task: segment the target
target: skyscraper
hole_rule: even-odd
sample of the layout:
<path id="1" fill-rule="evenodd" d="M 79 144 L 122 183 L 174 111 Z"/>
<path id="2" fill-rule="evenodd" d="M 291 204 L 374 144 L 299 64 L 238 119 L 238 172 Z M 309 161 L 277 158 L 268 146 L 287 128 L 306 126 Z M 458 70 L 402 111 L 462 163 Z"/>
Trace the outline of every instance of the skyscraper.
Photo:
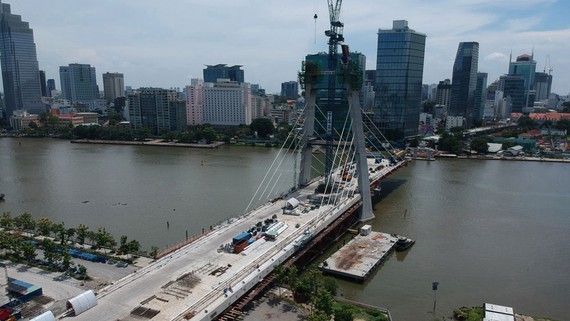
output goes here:
<path id="1" fill-rule="evenodd" d="M 479 121 L 483 120 L 485 104 L 487 99 L 487 82 L 488 74 L 479 72 L 478 71 L 477 76 L 476 88 L 474 96 L 474 103 L 473 120 Z"/>
<path id="2" fill-rule="evenodd" d="M 113 102 L 115 98 L 121 97 L 125 97 L 124 77 L 122 73 L 110 73 L 108 72 L 103 74 L 104 98 L 108 103 Z"/>
<path id="3" fill-rule="evenodd" d="M 510 101 L 510 113 L 522 113 L 524 109 L 526 97 L 525 96 L 525 81 L 523 75 L 505 75 L 500 77 L 498 86 L 498 90 L 502 92 L 504 98 L 508 98 Z"/>
<path id="4" fill-rule="evenodd" d="M 459 44 L 453 68 L 451 96 L 448 114 L 451 116 L 463 116 L 466 120 L 466 127 L 469 128 L 472 126 L 472 122 L 474 115 L 474 98 L 477 82 L 478 59 L 479 53 L 479 42 L 461 42 Z"/>
<path id="5" fill-rule="evenodd" d="M 52 97 L 52 91 L 55 90 L 56 90 L 55 79 L 48 79 L 47 82 L 47 93 L 49 97 Z"/>
<path id="6" fill-rule="evenodd" d="M 535 75 L 535 79 L 534 88 L 536 93 L 535 97 L 535 101 L 544 101 L 548 99 L 550 95 L 551 91 L 552 81 L 552 75 L 548 73 L 544 72 L 537 72 Z"/>
<path id="7" fill-rule="evenodd" d="M 525 101 L 524 103 L 526 107 L 532 107 L 534 103 L 535 93 L 534 85 L 535 81 L 536 66 L 536 62 L 533 58 L 533 55 L 524 54 L 517 57 L 516 61 L 512 61 L 512 57 L 510 58 L 509 67 L 509 75 L 522 75 L 524 80 L 524 91 Z"/>
<path id="8" fill-rule="evenodd" d="M 49 96 L 47 92 L 46 74 L 45 71 L 41 70 L 39 71 L 40 75 L 40 83 L 41 93 L 42 97 L 47 97 Z"/>
<path id="9" fill-rule="evenodd" d="M 62 98 L 69 100 L 73 103 L 88 103 L 100 98 L 99 97 L 99 90 L 97 85 L 95 67 L 92 67 L 88 64 L 79 64 L 75 63 L 68 66 L 60 66 L 60 77 L 62 94 Z"/>
<path id="10" fill-rule="evenodd" d="M 14 110 L 24 109 L 31 113 L 40 113 L 45 111 L 46 107 L 41 101 L 41 97 L 40 76 L 33 34 L 33 30 L 29 26 L 28 22 L 22 21 L 21 16 L 17 15 L 11 13 L 11 9 L 9 4 L 4 4 L 0 2 L 0 60 L 1 66 L 5 100 L 5 114 L 6 118 L 10 118 Z"/>
<path id="11" fill-rule="evenodd" d="M 406 20 L 394 20 L 392 29 L 378 29 L 378 40 L 376 74 L 374 120 L 381 131 L 394 137 L 401 136 L 411 136 L 416 135 L 418 131 L 421 102 L 423 70 L 426 35 L 410 29 Z"/>
<path id="12" fill-rule="evenodd" d="M 450 104 L 451 90 L 451 81 L 450 79 L 446 79 L 444 80 L 439 82 L 437 86 L 436 97 L 436 104 L 446 106 L 446 108 L 449 108 Z"/>
<path id="13" fill-rule="evenodd" d="M 287 82 L 283 82 L 281 85 L 281 96 L 287 99 L 291 99 L 296 100 L 299 96 L 299 91 L 298 82 L 296 81 L 289 81 Z"/>
<path id="14" fill-rule="evenodd" d="M 240 65 L 228 66 L 225 64 L 219 64 L 215 65 L 207 65 L 203 72 L 204 82 L 216 83 L 218 79 L 227 79 L 240 83 L 244 83 L 244 71 L 239 68 L 243 67 Z"/>

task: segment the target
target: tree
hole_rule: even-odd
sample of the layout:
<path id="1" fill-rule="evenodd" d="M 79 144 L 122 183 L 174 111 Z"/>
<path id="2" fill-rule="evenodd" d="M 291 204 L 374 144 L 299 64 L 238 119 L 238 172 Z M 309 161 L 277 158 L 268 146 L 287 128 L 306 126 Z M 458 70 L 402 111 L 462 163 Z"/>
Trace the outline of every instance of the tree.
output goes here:
<path id="1" fill-rule="evenodd" d="M 318 289 L 314 294 L 311 299 L 314 305 L 315 309 L 322 311 L 329 316 L 333 314 L 334 299 L 331 293 L 325 289 Z"/>
<path id="2" fill-rule="evenodd" d="M 11 251 L 15 238 L 9 232 L 5 231 L 0 231 L 0 249 L 2 249 L 5 251 Z"/>
<path id="3" fill-rule="evenodd" d="M 86 225 L 82 224 L 81 224 L 76 228 L 76 232 L 77 238 L 78 243 L 83 245 L 87 236 L 88 231 L 88 227 Z"/>
<path id="4" fill-rule="evenodd" d="M 568 113 L 570 112 L 570 101 L 566 101 L 562 103 L 563 111 L 561 112 Z"/>
<path id="5" fill-rule="evenodd" d="M 439 144 L 439 149 L 441 150 L 448 151 L 455 154 L 459 154 L 462 152 L 463 148 L 463 142 L 461 138 L 457 137 L 462 135 L 457 135 L 450 133 L 444 132 L 441 137 L 438 144 Z"/>
<path id="6" fill-rule="evenodd" d="M 324 312 L 319 310 L 314 310 L 307 318 L 306 320 L 309 321 L 330 321 L 330 315 L 328 315 Z"/>
<path id="7" fill-rule="evenodd" d="M 209 144 L 216 139 L 217 135 L 216 131 L 213 128 L 209 127 L 207 127 L 202 130 L 203 137 L 206 141 L 207 144 Z"/>
<path id="8" fill-rule="evenodd" d="M 52 230 L 59 241 L 61 245 L 62 245 L 66 244 L 67 236 L 67 230 L 65 227 L 64 222 L 63 222 L 59 224 L 53 224 L 52 226 Z"/>
<path id="9" fill-rule="evenodd" d="M 518 123 L 519 127 L 520 127 L 527 130 L 532 129 L 534 129 L 538 127 L 536 121 L 532 119 L 528 116 L 521 116 L 518 121 Z"/>
<path id="10" fill-rule="evenodd" d="M 488 144 L 490 141 L 490 137 L 481 136 L 477 137 L 472 140 L 470 145 L 471 149 L 476 151 L 478 153 L 487 153 L 488 149 Z"/>
<path id="11" fill-rule="evenodd" d="M 49 236 L 51 232 L 53 223 L 49 218 L 41 218 L 37 220 L 36 224 L 36 228 L 38 233 L 43 236 Z"/>
<path id="12" fill-rule="evenodd" d="M 127 243 L 127 237 L 126 235 L 122 235 L 120 238 L 119 248 L 118 251 L 123 254 L 125 254 L 128 252 Z"/>
<path id="13" fill-rule="evenodd" d="M 515 144 L 514 142 L 509 140 L 505 140 L 502 144 L 502 149 L 505 150 L 512 147 L 516 146 L 516 142 Z"/>
<path id="14" fill-rule="evenodd" d="M 116 242 L 110 233 L 105 230 L 105 228 L 99 227 L 99 228 L 95 236 L 95 242 L 97 247 L 100 248 L 107 249 L 112 249 L 116 244 Z"/>
<path id="15" fill-rule="evenodd" d="M 14 218 L 15 226 L 24 231 L 28 231 L 30 232 L 34 230 L 36 225 L 36 223 L 31 214 L 27 212 L 24 212 Z"/>
<path id="16" fill-rule="evenodd" d="M 252 131 L 257 132 L 258 137 L 261 138 L 267 138 L 271 135 L 272 135 L 275 129 L 273 124 L 271 120 L 267 118 L 256 118 L 250 123 L 249 127 Z"/>
<path id="17" fill-rule="evenodd" d="M 158 255 L 158 250 L 159 250 L 157 246 L 151 246 L 151 249 L 149 254 L 152 258 L 156 259 L 157 253 Z"/>
<path id="18" fill-rule="evenodd" d="M 59 263 L 61 267 L 61 270 L 66 271 L 69 269 L 72 263 L 72 258 L 68 248 L 66 247 L 68 246 L 64 246 L 61 248 L 60 255 L 60 261 Z"/>
<path id="19" fill-rule="evenodd" d="M 28 261 L 32 261 L 37 256 L 35 244 L 33 242 L 29 241 L 27 242 L 22 242 L 20 246 L 21 246 L 23 258 L 27 260 Z"/>
<path id="20" fill-rule="evenodd" d="M 77 270 L 78 278 L 81 279 L 86 279 L 87 277 L 87 268 L 84 266 L 80 264 L 77 266 Z"/>
<path id="21" fill-rule="evenodd" d="M 72 239 L 76 233 L 76 229 L 74 228 L 68 228 L 66 231 L 67 241 L 73 240 Z"/>
<path id="22" fill-rule="evenodd" d="M 276 277 L 275 278 L 276 285 L 278 286 L 279 292 L 279 296 L 281 296 L 281 287 L 286 278 L 286 271 L 283 265 L 279 265 L 275 267 L 274 271 L 273 271 Z"/>
<path id="23" fill-rule="evenodd" d="M 131 240 L 127 245 L 127 253 L 132 256 L 133 253 L 135 253 L 139 251 L 141 246 L 139 241 L 135 240 Z"/>
<path id="24" fill-rule="evenodd" d="M 10 212 L 3 212 L 2 216 L 0 218 L 0 227 L 7 229 L 11 229 L 14 225 L 14 220 L 12 217 Z"/>
<path id="25" fill-rule="evenodd" d="M 565 130 L 570 131 L 570 120 L 568 119 L 562 119 L 558 121 L 557 120 L 555 128 L 559 130 Z"/>
<path id="26" fill-rule="evenodd" d="M 44 239 L 42 243 L 42 246 L 44 254 L 44 258 L 50 265 L 54 265 L 57 263 L 58 259 L 58 254 L 56 246 L 50 239 Z"/>
<path id="27" fill-rule="evenodd" d="M 351 310 L 347 309 L 339 309 L 335 311 L 334 316 L 334 320 L 337 321 L 353 321 L 353 315 Z"/>

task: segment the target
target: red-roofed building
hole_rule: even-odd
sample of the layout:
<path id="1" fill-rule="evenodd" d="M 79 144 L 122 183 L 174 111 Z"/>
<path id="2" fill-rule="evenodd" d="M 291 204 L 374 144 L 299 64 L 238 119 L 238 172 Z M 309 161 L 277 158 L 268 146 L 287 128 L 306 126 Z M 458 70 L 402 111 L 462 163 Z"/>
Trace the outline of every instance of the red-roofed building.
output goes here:
<path id="1" fill-rule="evenodd" d="M 530 113 L 529 116 L 532 119 L 538 121 L 545 121 L 547 120 L 556 122 L 557 121 L 564 119 L 570 120 L 570 113 L 562 113 L 552 112 L 550 113 Z"/>
<path id="2" fill-rule="evenodd" d="M 58 124 L 61 125 L 72 125 L 72 127 L 75 127 L 83 124 L 83 117 L 79 116 L 77 116 L 74 114 L 61 114 L 56 116 L 60 119 L 59 120 Z"/>
<path id="3" fill-rule="evenodd" d="M 542 132 L 539 130 L 531 130 L 531 131 L 524 133 L 521 134 L 517 137 L 520 139 L 530 139 L 539 140 L 542 136 Z"/>

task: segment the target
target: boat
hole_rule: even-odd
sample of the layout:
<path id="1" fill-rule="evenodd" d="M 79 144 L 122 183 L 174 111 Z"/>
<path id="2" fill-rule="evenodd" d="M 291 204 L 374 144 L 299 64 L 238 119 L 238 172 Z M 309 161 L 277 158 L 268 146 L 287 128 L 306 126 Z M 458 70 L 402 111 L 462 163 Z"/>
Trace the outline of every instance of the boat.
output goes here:
<path id="1" fill-rule="evenodd" d="M 397 241 L 395 245 L 395 250 L 400 252 L 403 251 L 404 251 L 411 247 L 415 242 L 415 240 L 406 237 L 400 236 L 399 236 Z"/>
<path id="2" fill-rule="evenodd" d="M 5 194 L 1 193 L 0 194 L 0 201 L 3 201 L 5 196 Z"/>

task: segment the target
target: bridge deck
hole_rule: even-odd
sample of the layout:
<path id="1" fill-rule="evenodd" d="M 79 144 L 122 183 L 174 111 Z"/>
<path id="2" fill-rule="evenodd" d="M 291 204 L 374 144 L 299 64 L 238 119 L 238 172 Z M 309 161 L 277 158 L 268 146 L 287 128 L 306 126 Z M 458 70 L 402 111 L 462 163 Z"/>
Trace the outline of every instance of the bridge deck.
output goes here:
<path id="1" fill-rule="evenodd" d="M 159 311 L 152 319 L 153 321 L 180 320 L 210 320 L 228 307 L 272 271 L 275 266 L 281 263 L 297 251 L 296 242 L 304 236 L 307 230 L 314 236 L 332 222 L 341 214 L 360 200 L 360 194 L 342 196 L 335 205 L 328 205 L 310 210 L 310 199 L 319 182 L 313 182 L 308 186 L 292 193 L 283 200 L 268 203 L 247 214 L 215 228 L 211 233 L 147 266 L 101 290 L 97 295 L 98 304 L 93 308 L 77 316 L 70 316 L 70 320 L 98 321 L 103 319 L 126 320 L 141 320 L 141 316 L 134 315 L 140 310 Z M 241 254 L 228 253 L 220 250 L 221 246 L 231 242 L 233 236 L 276 214 L 279 221 L 285 222 L 289 227 L 273 241 L 258 240 L 251 249 Z M 384 160 L 381 170 L 372 160 L 370 166 L 375 168 L 375 175 L 371 175 L 371 179 L 377 180 L 390 173 L 402 164 L 390 165 Z M 302 204 L 296 210 L 299 216 L 282 214 L 282 208 L 289 197 L 296 197 Z M 356 179 L 344 183 L 344 190 L 349 191 L 356 188 Z"/>

